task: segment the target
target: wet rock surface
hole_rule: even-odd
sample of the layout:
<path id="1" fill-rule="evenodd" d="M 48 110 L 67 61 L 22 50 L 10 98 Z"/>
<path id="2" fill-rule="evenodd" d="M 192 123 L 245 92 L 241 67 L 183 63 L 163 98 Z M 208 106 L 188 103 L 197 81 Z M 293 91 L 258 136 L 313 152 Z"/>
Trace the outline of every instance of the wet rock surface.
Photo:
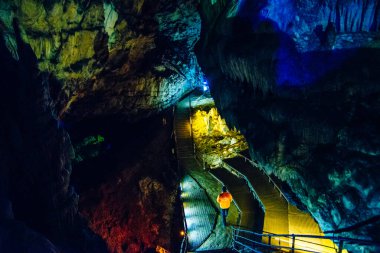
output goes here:
<path id="1" fill-rule="evenodd" d="M 261 164 L 267 171 L 286 181 L 325 231 L 354 226 L 342 235 L 354 237 L 369 238 L 379 242 L 379 234 L 375 232 L 379 227 L 378 220 L 358 227 L 354 225 L 380 215 L 374 200 L 379 193 L 380 176 L 378 170 L 380 159 L 377 148 L 379 140 L 380 78 L 378 74 L 380 69 L 378 41 L 378 21 L 376 13 L 379 8 L 376 1 L 368 1 L 356 9 L 350 9 L 354 1 L 336 1 L 336 6 L 343 12 L 362 11 L 364 16 L 369 15 L 366 8 L 371 5 L 372 16 L 364 20 L 361 26 L 344 27 L 337 19 L 345 19 L 346 23 L 355 24 L 359 21 L 352 15 L 338 16 L 326 1 L 314 1 L 282 1 L 284 5 L 279 5 L 280 1 L 233 2 L 217 1 L 213 4 L 204 2 L 201 9 L 202 33 L 197 55 L 201 66 L 209 80 L 213 97 L 221 114 L 231 126 L 236 126 L 246 137 L 250 145 L 251 156 Z M 300 40 L 295 34 L 306 34 L 310 37 L 315 36 L 316 40 Z M 347 42 L 347 32 L 355 32 L 356 41 Z M 292 21 L 284 18 L 295 18 L 296 23 L 289 30 L 285 29 Z M 333 20 L 332 25 L 327 22 L 325 14 Z M 322 35 L 314 28 L 322 28 Z M 317 36 L 323 36 L 322 42 Z"/>
<path id="2" fill-rule="evenodd" d="M 135 120 L 158 112 L 174 104 L 182 96 L 200 83 L 201 74 L 193 50 L 195 42 L 199 39 L 200 29 L 200 19 L 193 0 L 174 1 L 48 1 L 23 0 L 23 1 L 5 1 L 0 4 L 1 21 L 7 46 L 17 60 L 17 46 L 14 39 L 14 33 L 11 23 L 13 18 L 18 18 L 23 41 L 30 45 L 37 58 L 39 70 L 49 72 L 51 81 L 51 93 L 55 107 L 61 119 L 79 120 L 85 117 L 92 117 L 107 114 L 124 114 Z"/>

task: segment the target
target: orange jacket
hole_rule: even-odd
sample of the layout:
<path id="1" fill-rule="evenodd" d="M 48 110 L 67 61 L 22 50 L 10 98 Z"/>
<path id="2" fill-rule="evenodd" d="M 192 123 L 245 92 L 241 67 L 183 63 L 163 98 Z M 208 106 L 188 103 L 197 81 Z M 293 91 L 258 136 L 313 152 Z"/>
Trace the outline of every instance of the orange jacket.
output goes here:
<path id="1" fill-rule="evenodd" d="M 218 195 L 217 200 L 217 201 L 222 209 L 226 209 L 230 207 L 230 202 L 231 204 L 233 197 L 232 199 L 232 195 L 228 192 L 222 192 L 222 193 Z"/>

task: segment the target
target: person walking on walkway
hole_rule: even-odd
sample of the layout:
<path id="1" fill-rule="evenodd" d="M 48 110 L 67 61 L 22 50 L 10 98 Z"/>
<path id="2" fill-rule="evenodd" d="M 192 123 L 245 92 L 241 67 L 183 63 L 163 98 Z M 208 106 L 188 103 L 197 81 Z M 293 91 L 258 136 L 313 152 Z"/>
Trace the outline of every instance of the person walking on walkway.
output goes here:
<path id="1" fill-rule="evenodd" d="M 223 225 L 226 226 L 226 220 L 228 213 L 229 208 L 233 198 L 232 197 L 232 196 L 227 190 L 226 186 L 223 186 L 222 189 L 222 193 L 219 194 L 217 198 L 217 202 L 219 203 L 221 211 L 221 213 L 223 221 Z"/>

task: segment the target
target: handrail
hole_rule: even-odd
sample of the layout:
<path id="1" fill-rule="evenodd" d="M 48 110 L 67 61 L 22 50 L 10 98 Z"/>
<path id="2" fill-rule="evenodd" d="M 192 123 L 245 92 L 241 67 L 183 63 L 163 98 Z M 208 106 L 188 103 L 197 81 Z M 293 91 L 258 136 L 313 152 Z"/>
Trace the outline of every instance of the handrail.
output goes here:
<path id="1" fill-rule="evenodd" d="M 181 207 L 182 214 L 183 220 L 184 232 L 184 236 L 181 243 L 180 253 L 186 253 L 188 245 L 187 230 L 187 223 L 185 218 L 184 207 L 183 209 L 183 204 L 182 202 Z M 173 124 L 173 132 L 175 145 L 176 151 L 177 153 L 178 148 L 177 137 L 175 125 L 175 117 L 176 107 L 173 107 L 173 119 L 174 117 Z M 180 167 L 179 161 L 177 158 L 177 169 L 179 173 Z M 182 186 L 180 181 L 180 190 L 182 193 Z"/>
<path id="2" fill-rule="evenodd" d="M 241 238 L 254 244 L 262 247 L 268 248 L 285 249 L 298 250 L 306 252 L 315 253 L 322 253 L 320 252 L 319 252 L 303 248 L 304 249 L 292 247 L 286 246 L 270 245 L 263 243 L 252 240 L 239 235 L 235 237 Z M 319 245 L 322 246 L 324 245 Z"/>
<path id="3" fill-rule="evenodd" d="M 254 189 L 254 188 L 251 183 L 249 179 L 243 174 L 239 171 L 234 168 L 223 161 L 222 164 L 224 168 L 228 170 L 232 173 L 235 174 L 240 177 L 244 179 L 248 185 L 249 188 L 251 192 L 254 196 L 255 198 L 259 203 L 264 212 L 265 212 L 265 206 L 262 202 L 260 198 Z"/>
<path id="4" fill-rule="evenodd" d="M 287 236 L 292 237 L 292 236 L 309 238 L 328 239 L 333 240 L 337 239 L 350 241 L 354 241 L 358 243 L 364 243 L 376 245 L 380 245 L 380 243 L 369 240 L 363 239 L 359 239 L 346 237 L 334 236 L 325 236 L 309 234 L 277 234 L 268 232 L 264 232 L 263 234 L 258 233 L 245 229 L 233 227 L 231 228 L 234 229 L 241 231 L 259 236 Z"/>
<path id="5" fill-rule="evenodd" d="M 281 197 L 282 196 L 289 204 L 290 202 L 286 196 L 282 191 L 280 188 L 272 179 L 262 167 L 257 163 L 253 161 L 249 158 L 239 153 L 236 153 L 237 155 L 243 158 L 247 161 L 248 161 L 254 166 L 260 169 L 268 178 L 270 183 L 272 183 L 277 190 L 279 191 Z M 192 92 L 188 95 L 189 103 L 189 114 L 190 128 L 190 132 L 191 138 L 193 142 L 193 153 L 196 158 L 196 148 L 193 134 L 192 123 L 191 114 L 192 116 L 192 96 L 193 92 Z M 246 179 L 247 177 L 241 173 L 240 173 Z M 245 180 L 248 182 L 249 182 L 249 180 Z M 257 198 L 258 200 L 260 199 L 258 198 Z"/>
<path id="6" fill-rule="evenodd" d="M 255 162 L 243 155 L 239 153 L 237 153 L 237 156 L 239 156 L 250 162 L 252 165 L 260 169 L 268 178 L 270 183 L 272 183 L 277 190 L 279 191 L 281 197 L 282 196 L 289 204 L 290 202 L 286 196 L 282 191 L 280 188 L 268 174 L 259 164 Z"/>
<path id="7" fill-rule="evenodd" d="M 380 246 L 380 243 L 368 240 L 352 238 L 345 237 L 327 236 L 304 234 L 277 234 L 266 232 L 261 234 L 249 230 L 236 227 L 232 227 L 233 231 L 233 243 L 244 244 L 244 242 L 238 242 L 238 239 L 242 239 L 249 242 L 253 246 L 245 245 L 242 246 L 246 247 L 251 248 L 255 245 L 259 247 L 283 249 L 291 250 L 292 253 L 298 250 L 307 252 L 318 253 L 318 252 L 310 250 L 311 248 L 305 245 L 303 249 L 295 247 L 296 241 L 299 242 L 311 244 L 331 250 L 332 249 L 339 253 L 341 253 L 343 249 L 343 244 L 345 243 L 364 245 Z M 322 239 L 329 240 L 333 241 L 338 244 L 338 249 L 327 245 L 307 241 L 298 239 L 299 238 L 305 238 Z M 287 238 L 287 243 L 290 243 L 289 238 L 291 241 L 291 245 L 287 246 L 275 245 L 271 244 L 271 238 L 278 238 L 283 237 Z M 262 243 L 260 238 L 260 241 L 256 241 L 251 238 L 247 238 L 238 234 L 245 233 L 261 238 L 264 237 L 268 237 L 268 244 Z"/>

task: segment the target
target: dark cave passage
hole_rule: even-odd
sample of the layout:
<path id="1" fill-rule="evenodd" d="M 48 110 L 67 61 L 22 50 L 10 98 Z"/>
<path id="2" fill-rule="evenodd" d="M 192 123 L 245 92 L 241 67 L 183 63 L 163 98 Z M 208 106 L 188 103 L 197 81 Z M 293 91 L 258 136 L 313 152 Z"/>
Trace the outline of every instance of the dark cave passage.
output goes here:
<path id="1" fill-rule="evenodd" d="M 174 143 L 172 132 L 172 108 L 163 113 L 135 123 L 131 123 L 118 116 L 92 120 L 72 124 L 68 123 L 68 129 L 75 148 L 83 139 L 89 136 L 101 136 L 105 139 L 99 144 L 93 144 L 98 151 L 95 157 L 88 157 L 84 160 L 73 164 L 72 183 L 81 197 L 79 201 L 80 212 L 89 220 L 90 227 L 106 241 L 111 252 L 147 252 L 159 246 L 174 252 L 180 247 L 181 237 L 179 233 L 183 224 L 177 190 L 182 172 L 178 170 L 176 159 L 173 153 Z M 91 150 L 91 144 L 81 151 Z"/>

